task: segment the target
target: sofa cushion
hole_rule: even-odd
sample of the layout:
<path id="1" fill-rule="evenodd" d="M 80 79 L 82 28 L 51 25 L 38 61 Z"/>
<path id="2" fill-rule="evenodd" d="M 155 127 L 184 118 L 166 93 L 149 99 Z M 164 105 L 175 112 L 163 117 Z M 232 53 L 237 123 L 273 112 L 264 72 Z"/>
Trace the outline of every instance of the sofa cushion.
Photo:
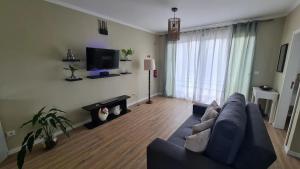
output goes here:
<path id="1" fill-rule="evenodd" d="M 217 118 L 214 118 L 207 120 L 193 126 L 192 129 L 192 133 L 195 134 L 203 131 L 207 129 L 211 129 L 209 128 L 213 127 L 214 123 L 216 119 Z"/>
<path id="2" fill-rule="evenodd" d="M 207 120 L 216 118 L 218 115 L 219 114 L 214 107 L 210 107 L 208 108 L 207 108 L 204 114 L 201 118 L 200 121 L 203 122 Z"/>
<path id="3" fill-rule="evenodd" d="M 207 146 L 209 139 L 211 130 L 210 128 L 193 135 L 191 135 L 186 137 L 186 139 L 184 147 L 189 150 L 193 152 L 197 152 L 199 153 L 204 152 Z"/>
<path id="4" fill-rule="evenodd" d="M 235 168 L 240 169 L 265 169 L 269 167 L 276 159 L 276 155 L 274 151 L 273 146 L 270 139 L 258 106 L 252 103 L 251 103 L 246 106 L 247 120 L 247 125 L 245 137 L 243 144 L 241 146 L 234 164 Z"/>
<path id="5" fill-rule="evenodd" d="M 211 158 L 217 161 L 227 164 L 231 164 L 234 162 L 237 153 L 244 138 L 247 119 L 245 109 L 245 99 L 243 95 L 237 94 L 233 94 L 235 95 L 230 96 L 229 101 L 227 101 L 216 121 L 206 150 L 206 155 Z"/>

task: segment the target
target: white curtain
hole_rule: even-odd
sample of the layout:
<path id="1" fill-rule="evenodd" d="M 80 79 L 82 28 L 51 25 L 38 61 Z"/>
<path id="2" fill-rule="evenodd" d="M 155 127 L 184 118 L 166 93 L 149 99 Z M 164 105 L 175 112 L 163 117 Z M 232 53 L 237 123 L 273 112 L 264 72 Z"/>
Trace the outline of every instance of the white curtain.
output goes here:
<path id="1" fill-rule="evenodd" d="M 232 40 L 232 27 L 221 27 L 223 28 L 218 28 L 182 33 L 178 42 L 168 42 L 166 60 L 166 71 L 165 94 L 169 96 L 197 101 L 204 103 L 209 103 L 215 99 L 218 103 L 222 103 L 224 98 L 224 93 L 225 79 L 229 57 L 231 38 Z"/>

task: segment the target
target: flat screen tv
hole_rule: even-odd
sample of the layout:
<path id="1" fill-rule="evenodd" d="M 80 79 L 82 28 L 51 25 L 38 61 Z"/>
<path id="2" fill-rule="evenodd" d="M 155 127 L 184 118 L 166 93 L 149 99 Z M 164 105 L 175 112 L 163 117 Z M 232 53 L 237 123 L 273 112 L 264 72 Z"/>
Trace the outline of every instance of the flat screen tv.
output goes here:
<path id="1" fill-rule="evenodd" d="M 119 68 L 119 50 L 106 49 L 96 48 L 87 47 L 86 50 L 86 57 L 87 69 L 88 71 L 104 69 L 115 69 Z"/>

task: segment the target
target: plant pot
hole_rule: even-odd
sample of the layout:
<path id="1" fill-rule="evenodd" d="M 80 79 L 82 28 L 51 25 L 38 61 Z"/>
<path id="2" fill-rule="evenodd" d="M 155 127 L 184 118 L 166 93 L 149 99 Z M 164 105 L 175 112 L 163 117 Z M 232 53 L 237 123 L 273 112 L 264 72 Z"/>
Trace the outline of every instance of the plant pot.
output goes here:
<path id="1" fill-rule="evenodd" d="M 44 145 L 45 143 L 45 148 L 46 150 L 50 150 L 54 148 L 55 147 L 57 143 L 57 139 L 55 138 L 53 139 L 49 139 L 45 140 Z"/>

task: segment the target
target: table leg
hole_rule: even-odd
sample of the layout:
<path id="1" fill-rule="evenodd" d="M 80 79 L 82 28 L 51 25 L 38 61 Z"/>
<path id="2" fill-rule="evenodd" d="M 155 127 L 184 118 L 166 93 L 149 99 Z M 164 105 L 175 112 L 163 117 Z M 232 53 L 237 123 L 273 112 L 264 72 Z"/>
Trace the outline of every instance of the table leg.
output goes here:
<path id="1" fill-rule="evenodd" d="M 255 97 L 255 102 L 253 103 L 258 104 L 258 99 L 259 98 Z"/>
<path id="2" fill-rule="evenodd" d="M 267 115 L 269 114 L 270 116 L 270 112 L 268 111 L 269 109 L 270 100 L 266 100 L 265 110 L 264 114 Z"/>
<path id="3" fill-rule="evenodd" d="M 276 111 L 275 113 L 277 104 L 277 99 L 273 99 L 275 100 L 272 100 L 272 105 L 269 118 L 269 123 L 273 123 L 274 122 Z"/>

